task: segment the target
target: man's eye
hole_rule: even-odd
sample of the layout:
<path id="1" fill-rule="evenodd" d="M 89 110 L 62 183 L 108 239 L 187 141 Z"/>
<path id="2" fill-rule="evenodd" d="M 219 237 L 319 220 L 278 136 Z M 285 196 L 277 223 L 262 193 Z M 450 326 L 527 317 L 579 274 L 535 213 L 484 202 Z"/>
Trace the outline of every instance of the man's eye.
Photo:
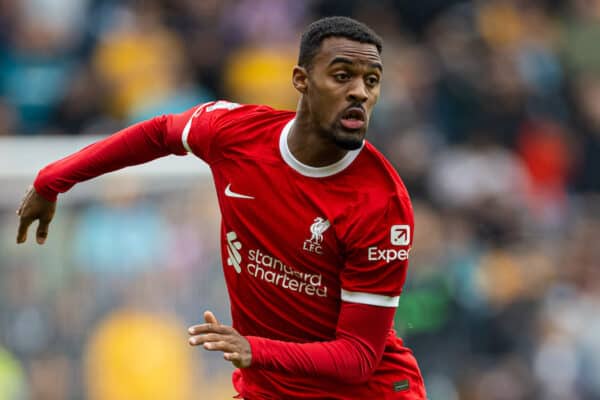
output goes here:
<path id="1" fill-rule="evenodd" d="M 339 73 L 334 75 L 336 80 L 340 82 L 344 82 L 348 80 L 349 80 L 350 76 L 348 73 Z"/>
<path id="2" fill-rule="evenodd" d="M 366 83 L 370 86 L 376 86 L 379 82 L 379 78 L 375 76 L 371 76 L 366 79 Z"/>

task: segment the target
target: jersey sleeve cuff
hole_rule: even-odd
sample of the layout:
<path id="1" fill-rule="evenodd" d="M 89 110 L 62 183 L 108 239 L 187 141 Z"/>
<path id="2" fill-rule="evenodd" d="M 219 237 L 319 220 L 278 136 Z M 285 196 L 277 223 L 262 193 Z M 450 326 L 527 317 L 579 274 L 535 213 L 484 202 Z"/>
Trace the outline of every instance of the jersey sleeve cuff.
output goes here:
<path id="1" fill-rule="evenodd" d="M 341 299 L 346 302 L 364 304 L 376 306 L 389 307 L 397 307 L 399 303 L 400 296 L 389 296 L 371 293 L 350 291 L 341 288 Z"/>
<path id="2" fill-rule="evenodd" d="M 33 184 L 33 186 L 36 192 L 41 196 L 47 200 L 52 202 L 56 202 L 57 201 L 58 193 L 50 189 L 43 185 L 36 179 Z"/>
<path id="3" fill-rule="evenodd" d="M 251 363 L 250 368 L 260 368 L 264 366 L 265 360 L 265 347 L 266 347 L 264 343 L 265 339 L 260 337 L 252 336 L 245 336 L 249 343 L 251 348 Z"/>

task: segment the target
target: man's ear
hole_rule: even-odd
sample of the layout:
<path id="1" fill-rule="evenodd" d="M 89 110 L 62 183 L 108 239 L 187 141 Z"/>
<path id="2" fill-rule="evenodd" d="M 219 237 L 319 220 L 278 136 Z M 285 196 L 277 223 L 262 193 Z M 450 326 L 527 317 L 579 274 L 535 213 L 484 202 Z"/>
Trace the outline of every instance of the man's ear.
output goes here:
<path id="1" fill-rule="evenodd" d="M 293 75 L 292 79 L 293 85 L 298 92 L 302 94 L 306 93 L 308 86 L 308 73 L 305 67 L 298 66 L 293 67 Z"/>

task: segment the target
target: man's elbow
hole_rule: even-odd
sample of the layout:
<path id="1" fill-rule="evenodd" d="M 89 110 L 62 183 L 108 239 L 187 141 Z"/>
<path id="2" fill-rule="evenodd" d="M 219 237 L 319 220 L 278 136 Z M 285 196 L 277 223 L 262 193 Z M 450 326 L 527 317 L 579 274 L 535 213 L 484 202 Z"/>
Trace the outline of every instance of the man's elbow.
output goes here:
<path id="1" fill-rule="evenodd" d="M 376 362 L 365 362 L 367 363 L 362 363 L 353 368 L 348 368 L 344 371 L 337 377 L 340 382 L 348 384 L 360 384 L 365 383 L 370 380 L 376 368 Z"/>
<path id="2" fill-rule="evenodd" d="M 348 384 L 361 384 L 369 381 L 380 363 L 383 355 L 383 347 L 378 351 L 370 344 L 352 337 L 348 337 L 343 339 L 345 345 L 343 361 L 338 364 L 337 369 L 338 372 L 336 377 L 340 382 Z"/>

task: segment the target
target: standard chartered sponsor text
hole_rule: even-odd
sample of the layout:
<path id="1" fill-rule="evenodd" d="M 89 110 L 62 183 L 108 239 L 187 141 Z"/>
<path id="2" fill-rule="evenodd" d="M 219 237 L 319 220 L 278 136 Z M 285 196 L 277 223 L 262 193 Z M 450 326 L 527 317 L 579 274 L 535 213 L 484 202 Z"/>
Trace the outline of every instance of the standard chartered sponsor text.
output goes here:
<path id="1" fill-rule="evenodd" d="M 249 252 L 249 261 L 246 266 L 248 273 L 254 277 L 292 291 L 302 293 L 311 296 L 327 297 L 327 287 L 322 285 L 322 274 L 312 274 L 298 271 L 288 266 L 278 259 L 257 249 L 251 249 Z"/>

